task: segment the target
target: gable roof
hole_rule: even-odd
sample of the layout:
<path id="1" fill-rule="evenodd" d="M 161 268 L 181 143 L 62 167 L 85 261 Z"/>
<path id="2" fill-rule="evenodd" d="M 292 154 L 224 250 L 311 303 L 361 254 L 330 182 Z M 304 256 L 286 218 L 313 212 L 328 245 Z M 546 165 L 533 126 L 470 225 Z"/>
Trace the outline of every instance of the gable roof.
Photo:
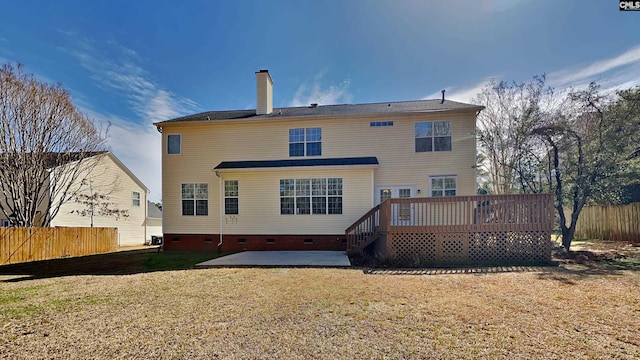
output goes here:
<path id="1" fill-rule="evenodd" d="M 116 164 L 122 170 L 137 184 L 148 193 L 149 190 L 141 180 L 128 168 L 110 151 L 99 151 L 101 152 L 83 153 L 81 157 L 80 153 L 71 153 L 76 155 L 67 158 L 62 164 L 55 165 L 55 167 L 61 166 L 68 163 L 82 159 L 82 160 L 100 156 L 106 156 L 110 158 L 114 164 Z"/>
<path id="2" fill-rule="evenodd" d="M 0 161 L 8 166 L 10 163 L 13 166 L 20 166 L 19 164 L 26 158 L 31 161 L 36 161 L 39 166 L 43 166 L 46 170 L 70 163 L 90 158 L 107 153 L 107 151 L 95 151 L 93 152 L 54 152 L 18 153 L 0 153 Z"/>
<path id="3" fill-rule="evenodd" d="M 162 218 L 162 210 L 155 205 L 155 204 L 150 201 L 147 201 L 147 217 L 150 218 Z"/>
<path id="4" fill-rule="evenodd" d="M 118 166 L 135 182 L 143 189 L 147 192 L 149 192 L 149 190 L 144 184 L 141 180 L 140 180 L 117 158 L 114 154 L 109 151 L 110 152 L 106 152 L 106 155 Z"/>
<path id="5" fill-rule="evenodd" d="M 263 115 L 257 115 L 255 109 L 244 110 L 210 111 L 181 117 L 154 123 L 154 125 L 159 126 L 163 124 L 185 122 L 230 120 L 253 119 L 274 119 L 290 117 L 315 116 L 346 115 L 391 113 L 414 112 L 434 112 L 458 110 L 479 111 L 485 108 L 481 106 L 469 104 L 448 100 L 443 102 L 439 99 L 432 100 L 422 100 L 412 101 L 357 104 L 324 105 L 297 107 L 274 108 L 272 113 Z"/>
<path id="6" fill-rule="evenodd" d="M 214 168 L 214 170 L 237 169 L 262 168 L 300 167 L 327 166 L 367 165 L 378 165 L 379 163 L 376 157 L 353 157 L 351 158 L 333 158 L 311 159 L 275 160 L 241 161 L 226 161 L 222 162 Z"/>
<path id="7" fill-rule="evenodd" d="M 77 161 L 108 153 L 108 151 L 96 151 L 94 152 L 82 152 L 60 153 L 55 153 L 51 152 L 45 154 L 45 158 L 44 163 L 47 168 L 50 168 Z"/>

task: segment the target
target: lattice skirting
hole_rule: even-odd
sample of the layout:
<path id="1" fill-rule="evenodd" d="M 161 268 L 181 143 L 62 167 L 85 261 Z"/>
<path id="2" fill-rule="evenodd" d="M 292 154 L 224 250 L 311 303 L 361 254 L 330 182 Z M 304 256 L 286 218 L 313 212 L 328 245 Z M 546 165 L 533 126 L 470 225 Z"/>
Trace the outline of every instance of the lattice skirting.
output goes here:
<path id="1" fill-rule="evenodd" d="M 550 232 L 544 231 L 494 231 L 490 232 L 425 233 L 399 233 L 387 234 L 386 240 L 388 257 L 406 266 L 449 266 L 472 265 L 508 265 L 550 262 L 551 250 Z"/>

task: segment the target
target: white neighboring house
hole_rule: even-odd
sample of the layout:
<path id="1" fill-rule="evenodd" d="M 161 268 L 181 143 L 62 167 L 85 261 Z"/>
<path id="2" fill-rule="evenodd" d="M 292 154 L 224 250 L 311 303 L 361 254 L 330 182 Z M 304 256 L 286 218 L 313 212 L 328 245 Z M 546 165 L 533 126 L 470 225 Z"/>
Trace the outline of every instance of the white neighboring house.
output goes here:
<path id="1" fill-rule="evenodd" d="M 147 197 L 148 189 L 111 151 L 96 155 L 96 164 L 84 184 L 78 196 L 63 204 L 58 213 L 51 222 L 51 226 L 70 227 L 114 227 L 118 228 L 119 239 L 118 246 L 144 245 L 146 239 L 151 237 L 147 233 Z M 105 206 L 114 213 L 123 212 L 118 216 L 100 214 L 99 208 Z M 93 206 L 87 203 L 87 197 L 95 194 L 103 197 L 93 201 Z"/>
<path id="2" fill-rule="evenodd" d="M 162 227 L 162 210 L 153 203 L 151 201 L 147 201 L 147 206 L 146 229 L 146 237 L 147 243 L 151 243 L 152 236 L 156 236 L 159 237 L 163 236 Z"/>

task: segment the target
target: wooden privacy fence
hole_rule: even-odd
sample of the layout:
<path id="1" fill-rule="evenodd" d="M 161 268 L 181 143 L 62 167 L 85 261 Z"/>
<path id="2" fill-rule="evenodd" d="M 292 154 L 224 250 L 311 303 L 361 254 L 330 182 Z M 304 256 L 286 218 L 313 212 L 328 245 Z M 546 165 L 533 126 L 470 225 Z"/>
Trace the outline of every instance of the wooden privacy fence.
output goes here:
<path id="1" fill-rule="evenodd" d="M 550 261 L 551 251 L 550 237 L 553 226 L 554 215 L 552 194 L 527 194 L 523 195 L 493 195 L 426 198 L 399 198 L 389 199 L 371 210 L 346 230 L 348 252 L 360 252 L 373 242 L 378 255 L 407 265 L 424 266 L 438 266 L 496 264 L 518 264 Z"/>
<path id="2" fill-rule="evenodd" d="M 613 240 L 623 241 L 640 242 L 640 201 L 626 205 L 606 206 L 587 206 L 583 208 L 579 216 L 576 227 L 575 236 L 579 238 Z"/>
<path id="3" fill-rule="evenodd" d="M 0 229 L 0 264 L 6 264 L 50 259 L 73 256 L 81 256 L 116 251 L 117 249 L 118 232 L 117 228 L 72 228 L 68 227 L 40 228 L 23 228 L 5 227 Z"/>

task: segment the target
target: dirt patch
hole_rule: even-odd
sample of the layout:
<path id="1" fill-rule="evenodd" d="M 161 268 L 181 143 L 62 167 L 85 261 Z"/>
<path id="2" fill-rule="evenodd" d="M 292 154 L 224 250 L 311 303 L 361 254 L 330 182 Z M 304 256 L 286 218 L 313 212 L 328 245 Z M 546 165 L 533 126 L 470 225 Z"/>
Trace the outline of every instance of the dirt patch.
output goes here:
<path id="1" fill-rule="evenodd" d="M 552 252 L 552 257 L 554 261 L 561 263 L 579 263 L 613 261 L 624 259 L 628 259 L 631 261 L 640 261 L 640 244 L 619 241 L 597 240 L 577 240 L 572 244 L 571 251 L 567 252 L 562 246 L 556 246 Z"/>
<path id="2" fill-rule="evenodd" d="M 585 250 L 571 251 L 568 252 L 563 249 L 554 249 L 552 253 L 552 259 L 557 262 L 562 263 L 582 263 L 589 262 L 608 261 L 627 258 L 627 256 L 618 252 L 614 251 L 597 252 Z"/>

